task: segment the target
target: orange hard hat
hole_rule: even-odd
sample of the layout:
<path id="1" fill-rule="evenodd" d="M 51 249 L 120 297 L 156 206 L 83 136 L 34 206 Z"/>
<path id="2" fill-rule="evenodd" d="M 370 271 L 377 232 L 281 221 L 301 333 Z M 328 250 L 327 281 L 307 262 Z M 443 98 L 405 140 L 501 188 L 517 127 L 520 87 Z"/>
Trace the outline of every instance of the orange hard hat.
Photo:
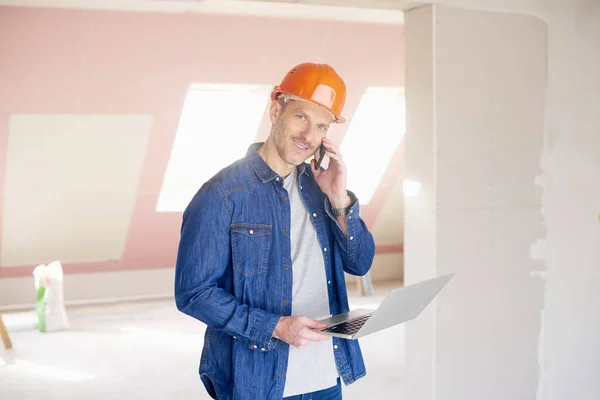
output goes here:
<path id="1" fill-rule="evenodd" d="M 274 87 L 271 96 L 272 100 L 276 100 L 281 94 L 286 95 L 292 98 L 308 101 L 321 107 L 328 111 L 334 115 L 334 122 L 339 123 L 345 122 L 345 118 L 341 117 L 341 113 L 345 103 L 346 95 L 346 88 L 345 83 L 332 67 L 326 64 L 306 63 L 302 63 L 291 69 L 285 76 L 280 84 Z"/>

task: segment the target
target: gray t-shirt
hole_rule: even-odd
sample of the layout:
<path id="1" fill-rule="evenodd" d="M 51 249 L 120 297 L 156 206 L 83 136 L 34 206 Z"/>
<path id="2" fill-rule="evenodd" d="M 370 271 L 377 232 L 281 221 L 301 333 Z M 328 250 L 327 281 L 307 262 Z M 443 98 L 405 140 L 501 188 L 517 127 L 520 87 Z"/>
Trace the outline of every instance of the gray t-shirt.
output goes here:
<path id="1" fill-rule="evenodd" d="M 293 276 L 292 315 L 297 316 L 303 315 L 313 319 L 328 317 L 330 313 L 324 261 L 317 235 L 309 213 L 301 197 L 298 179 L 297 167 L 284 181 L 284 187 L 288 192 L 291 209 L 291 253 Z M 290 345 L 289 359 L 284 397 L 325 389 L 336 385 L 339 374 L 335 361 L 332 339 L 321 342 L 312 342 L 301 350 Z"/>

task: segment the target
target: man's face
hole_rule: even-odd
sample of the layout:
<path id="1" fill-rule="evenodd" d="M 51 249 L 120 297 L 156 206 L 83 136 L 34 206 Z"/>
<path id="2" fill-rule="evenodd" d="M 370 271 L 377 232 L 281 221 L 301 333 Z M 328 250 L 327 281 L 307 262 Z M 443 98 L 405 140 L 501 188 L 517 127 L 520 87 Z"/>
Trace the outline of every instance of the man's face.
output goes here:
<path id="1" fill-rule="evenodd" d="M 282 107 L 277 101 L 273 102 L 271 109 L 271 120 L 273 124 L 271 132 L 274 138 L 277 150 L 281 158 L 287 163 L 295 166 L 301 164 L 316 152 L 321 144 L 322 140 L 326 135 L 333 118 L 331 114 L 325 110 L 309 102 L 298 100 L 293 100 L 288 103 L 286 107 L 282 109 Z"/>

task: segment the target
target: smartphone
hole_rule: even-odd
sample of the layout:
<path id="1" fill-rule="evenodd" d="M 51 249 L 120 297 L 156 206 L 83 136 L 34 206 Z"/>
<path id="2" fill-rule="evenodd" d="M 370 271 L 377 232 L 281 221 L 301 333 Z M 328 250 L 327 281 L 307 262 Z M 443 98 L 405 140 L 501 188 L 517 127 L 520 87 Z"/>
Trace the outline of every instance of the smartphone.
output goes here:
<path id="1" fill-rule="evenodd" d="M 321 144 L 321 145 L 318 150 L 318 156 L 316 157 L 315 170 L 319 170 L 321 164 L 324 158 L 326 151 L 325 147 Z"/>

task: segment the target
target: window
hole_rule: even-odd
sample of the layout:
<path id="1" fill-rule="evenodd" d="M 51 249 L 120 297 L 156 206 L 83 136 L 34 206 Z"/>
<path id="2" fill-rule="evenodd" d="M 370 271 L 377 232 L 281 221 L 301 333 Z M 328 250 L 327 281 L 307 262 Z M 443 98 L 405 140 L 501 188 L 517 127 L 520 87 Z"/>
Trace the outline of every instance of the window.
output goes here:
<path id="1" fill-rule="evenodd" d="M 362 204 L 369 203 L 405 132 L 405 100 L 403 88 L 368 87 L 364 94 L 341 145 L 341 150 L 349 170 L 348 179 L 348 188 L 356 194 Z"/>
<path id="2" fill-rule="evenodd" d="M 249 144 L 255 139 L 260 122 L 264 115 L 272 87 L 253 85 L 208 84 L 192 86 L 186 96 L 173 147 L 165 175 L 157 206 L 158 212 L 179 212 L 185 209 L 194 195 L 203 184 L 221 169 L 238 159 L 244 157 Z"/>

